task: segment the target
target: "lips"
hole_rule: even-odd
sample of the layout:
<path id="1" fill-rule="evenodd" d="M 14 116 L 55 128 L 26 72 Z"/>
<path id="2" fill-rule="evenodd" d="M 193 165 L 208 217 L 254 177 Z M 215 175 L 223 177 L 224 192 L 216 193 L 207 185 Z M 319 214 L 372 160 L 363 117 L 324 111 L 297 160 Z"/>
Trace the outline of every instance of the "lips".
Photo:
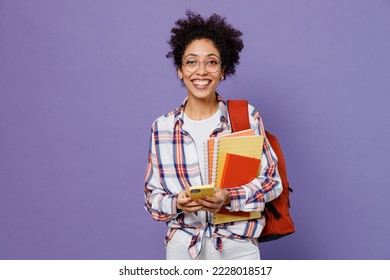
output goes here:
<path id="1" fill-rule="evenodd" d="M 194 79 L 196 80 L 192 80 L 193 85 L 197 88 L 204 89 L 202 88 L 207 88 L 207 87 L 211 82 L 211 80 L 205 79 Z"/>

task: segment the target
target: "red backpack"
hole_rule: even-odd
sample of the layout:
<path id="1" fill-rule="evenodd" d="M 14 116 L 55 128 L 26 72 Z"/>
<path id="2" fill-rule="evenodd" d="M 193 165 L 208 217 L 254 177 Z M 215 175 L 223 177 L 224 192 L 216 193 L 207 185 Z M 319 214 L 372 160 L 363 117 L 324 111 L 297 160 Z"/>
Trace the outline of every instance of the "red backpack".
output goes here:
<path id="1" fill-rule="evenodd" d="M 259 242 L 265 242 L 275 240 L 295 232 L 295 228 L 289 212 L 290 205 L 289 198 L 290 193 L 292 190 L 289 186 L 284 158 L 278 141 L 276 137 L 267 131 L 265 131 L 268 140 L 278 159 L 278 170 L 282 181 L 283 191 L 277 198 L 265 204 L 265 209 L 263 213 L 265 217 L 266 223 L 261 235 L 258 239 Z M 233 133 L 241 130 L 249 129 L 250 127 L 248 112 L 248 102 L 245 100 L 229 100 L 228 105 L 229 115 Z"/>

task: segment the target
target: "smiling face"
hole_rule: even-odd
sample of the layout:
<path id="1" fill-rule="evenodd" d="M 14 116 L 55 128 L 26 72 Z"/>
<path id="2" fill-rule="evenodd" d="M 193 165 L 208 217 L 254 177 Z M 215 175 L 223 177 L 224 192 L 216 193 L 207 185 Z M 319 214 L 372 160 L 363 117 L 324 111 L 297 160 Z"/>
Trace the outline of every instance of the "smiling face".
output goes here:
<path id="1" fill-rule="evenodd" d="M 196 39 L 189 44 L 186 49 L 182 58 L 183 62 L 182 67 L 178 69 L 178 74 L 183 80 L 188 92 L 188 96 L 189 100 L 194 99 L 214 99 L 216 90 L 219 83 L 223 76 L 223 71 L 220 62 L 220 54 L 212 41 L 208 39 Z M 196 65 L 196 61 L 200 62 L 199 68 L 192 65 Z"/>

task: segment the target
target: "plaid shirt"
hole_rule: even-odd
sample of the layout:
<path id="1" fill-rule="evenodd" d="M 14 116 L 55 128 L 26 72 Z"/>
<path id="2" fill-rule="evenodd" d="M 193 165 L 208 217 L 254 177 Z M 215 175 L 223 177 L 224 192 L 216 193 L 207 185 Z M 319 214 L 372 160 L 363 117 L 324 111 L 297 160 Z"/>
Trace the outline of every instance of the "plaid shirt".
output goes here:
<path id="1" fill-rule="evenodd" d="M 217 225 L 212 224 L 214 214 L 204 211 L 193 213 L 185 214 L 176 208 L 176 204 L 178 193 L 193 185 L 203 185 L 202 181 L 195 144 L 191 137 L 183 128 L 183 116 L 186 99 L 179 108 L 159 118 L 152 124 L 149 153 L 145 184 L 145 207 L 155 220 L 166 222 L 169 228 L 166 238 L 166 243 L 170 240 L 175 232 L 179 229 L 184 231 L 192 236 L 188 249 L 190 256 L 195 260 L 201 249 L 202 240 L 205 234 L 211 237 L 217 250 L 222 251 L 222 238 L 249 239 L 256 243 L 256 238 L 259 237 L 265 224 L 264 218 Z M 267 140 L 265 139 L 259 177 L 255 179 L 247 185 L 229 189 L 231 204 L 227 208 L 231 211 L 263 211 L 266 202 L 275 199 L 282 191 L 281 179 L 277 170 L 277 159 Z M 227 109 L 227 103 L 216 93 L 221 117 L 219 125 L 210 136 L 215 137 L 231 133 L 231 129 Z M 265 135 L 262 121 L 260 115 L 250 104 L 248 108 L 251 128 L 255 130 L 255 134 Z"/>

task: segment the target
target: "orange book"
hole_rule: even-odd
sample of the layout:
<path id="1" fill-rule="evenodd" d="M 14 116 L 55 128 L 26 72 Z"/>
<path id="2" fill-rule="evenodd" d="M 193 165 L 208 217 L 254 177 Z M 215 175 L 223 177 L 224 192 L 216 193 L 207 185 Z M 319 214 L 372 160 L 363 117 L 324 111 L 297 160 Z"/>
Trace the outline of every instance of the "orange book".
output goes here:
<path id="1" fill-rule="evenodd" d="M 221 188 L 232 188 L 244 185 L 250 182 L 255 178 L 256 178 L 259 172 L 260 164 L 260 159 L 243 156 L 229 153 L 227 153 L 223 170 L 221 182 Z"/>
<path id="2" fill-rule="evenodd" d="M 227 153 L 223 170 L 221 182 L 221 188 L 232 188 L 244 185 L 250 182 L 258 176 L 260 167 L 260 159 L 237 155 L 235 154 Z M 226 208 L 222 208 L 215 216 L 215 224 L 225 223 L 227 222 L 243 220 L 255 218 L 260 218 L 261 215 L 260 212 L 245 212 L 241 211 L 229 212 Z"/>

